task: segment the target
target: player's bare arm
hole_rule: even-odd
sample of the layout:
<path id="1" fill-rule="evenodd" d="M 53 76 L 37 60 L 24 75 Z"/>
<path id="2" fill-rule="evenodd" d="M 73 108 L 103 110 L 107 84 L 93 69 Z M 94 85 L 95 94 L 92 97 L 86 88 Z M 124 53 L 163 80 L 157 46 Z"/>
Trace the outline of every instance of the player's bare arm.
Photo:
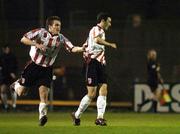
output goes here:
<path id="1" fill-rule="evenodd" d="M 29 39 L 24 36 L 23 38 L 22 36 L 21 42 L 26 45 L 33 46 L 35 46 L 39 49 L 43 51 L 46 51 L 47 47 L 42 44 L 40 44 L 34 41 Z"/>
<path id="2" fill-rule="evenodd" d="M 99 37 L 96 37 L 95 40 L 95 42 L 101 45 L 109 46 L 116 49 L 117 47 L 115 43 L 111 43 L 106 41 Z"/>

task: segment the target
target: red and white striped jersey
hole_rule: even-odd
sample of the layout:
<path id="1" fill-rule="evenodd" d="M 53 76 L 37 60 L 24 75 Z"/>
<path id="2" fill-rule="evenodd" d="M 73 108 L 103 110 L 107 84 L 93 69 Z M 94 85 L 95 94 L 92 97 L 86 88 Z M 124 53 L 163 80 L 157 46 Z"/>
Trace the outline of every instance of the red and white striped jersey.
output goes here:
<path id="1" fill-rule="evenodd" d="M 95 26 L 90 30 L 89 35 L 89 36 L 86 43 L 84 45 L 86 46 L 85 53 L 84 51 L 83 56 L 88 63 L 88 60 L 92 59 L 96 59 L 97 60 L 103 64 L 106 64 L 105 57 L 105 46 L 103 45 L 101 45 L 95 42 L 95 38 L 98 37 L 99 37 L 105 40 L 105 33 L 103 29 L 99 26 L 97 26 L 99 25 Z"/>
<path id="2" fill-rule="evenodd" d="M 35 46 L 31 46 L 30 52 L 29 53 L 32 60 L 34 62 L 38 65 L 45 67 L 49 67 L 50 66 L 54 63 L 58 53 L 60 49 L 61 46 L 62 48 L 62 44 L 68 51 L 71 51 L 74 46 L 72 44 L 68 39 L 61 34 L 55 35 L 53 35 L 45 29 L 44 28 L 41 28 L 37 29 L 30 31 L 24 35 L 25 37 L 38 43 L 40 43 L 46 46 L 47 46 L 47 50 L 44 52 L 39 49 Z"/>

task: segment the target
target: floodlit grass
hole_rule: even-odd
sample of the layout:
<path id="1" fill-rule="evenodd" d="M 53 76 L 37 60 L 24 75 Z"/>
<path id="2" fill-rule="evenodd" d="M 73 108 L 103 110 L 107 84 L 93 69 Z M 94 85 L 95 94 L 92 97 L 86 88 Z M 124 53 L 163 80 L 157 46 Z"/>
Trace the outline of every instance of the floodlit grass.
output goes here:
<path id="1" fill-rule="evenodd" d="M 96 113 L 85 113 L 82 117 L 81 122 L 81 126 L 73 126 L 71 120 L 70 113 L 57 112 L 55 113 L 48 113 L 48 123 L 43 127 L 38 127 L 38 113 L 0 113 L 0 134 L 180 134 L 180 114 L 148 114 L 126 113 L 112 113 L 108 112 L 106 115 L 108 126 L 105 127 L 97 126 L 93 123 L 96 117 Z"/>

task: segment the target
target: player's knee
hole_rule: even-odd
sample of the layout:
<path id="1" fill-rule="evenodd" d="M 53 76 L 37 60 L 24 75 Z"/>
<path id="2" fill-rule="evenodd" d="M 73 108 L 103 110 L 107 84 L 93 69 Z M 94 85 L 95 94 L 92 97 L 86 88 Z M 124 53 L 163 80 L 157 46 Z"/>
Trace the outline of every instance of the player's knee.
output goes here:
<path id="1" fill-rule="evenodd" d="M 48 94 L 48 88 L 44 86 L 40 86 L 39 90 L 40 94 L 44 95 L 42 94 Z"/>
<path id="2" fill-rule="evenodd" d="M 103 88 L 105 89 L 100 89 L 99 94 L 103 96 L 107 96 L 107 92 L 108 94 L 107 89 Z"/>
<path id="3" fill-rule="evenodd" d="M 94 99 L 96 97 L 96 93 L 92 92 L 93 93 L 88 93 L 88 97 L 91 99 Z"/>
<path id="4" fill-rule="evenodd" d="M 26 93 L 25 89 L 23 88 L 18 89 L 20 90 L 16 90 L 17 95 L 20 97 L 25 95 Z"/>
<path id="5" fill-rule="evenodd" d="M 19 97 L 20 97 L 24 96 L 24 92 L 23 91 L 19 91 L 17 92 L 16 92 Z"/>

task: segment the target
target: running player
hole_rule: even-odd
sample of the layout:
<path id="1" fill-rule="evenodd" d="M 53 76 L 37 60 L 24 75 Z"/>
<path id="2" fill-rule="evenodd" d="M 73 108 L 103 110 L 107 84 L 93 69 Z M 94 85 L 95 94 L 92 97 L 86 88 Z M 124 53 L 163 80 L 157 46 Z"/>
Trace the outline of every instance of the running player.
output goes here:
<path id="1" fill-rule="evenodd" d="M 28 32 L 22 37 L 21 42 L 26 45 L 31 46 L 30 53 L 29 52 L 32 61 L 25 68 L 21 76 L 21 78 L 12 84 L 12 87 L 19 96 L 23 95 L 27 89 L 35 85 L 39 87 L 40 104 L 39 105 L 39 124 L 40 126 L 44 126 L 47 121 L 47 113 L 48 91 L 49 87 L 50 89 L 50 84 L 52 80 L 52 69 L 53 64 L 62 45 L 70 52 L 81 52 L 85 49 L 82 47 L 77 47 L 73 46 L 71 42 L 62 34 L 60 33 L 61 27 L 61 22 L 59 17 L 57 16 L 52 16 L 48 18 L 47 17 L 46 24 L 47 29 L 43 28 L 36 29 Z"/>

